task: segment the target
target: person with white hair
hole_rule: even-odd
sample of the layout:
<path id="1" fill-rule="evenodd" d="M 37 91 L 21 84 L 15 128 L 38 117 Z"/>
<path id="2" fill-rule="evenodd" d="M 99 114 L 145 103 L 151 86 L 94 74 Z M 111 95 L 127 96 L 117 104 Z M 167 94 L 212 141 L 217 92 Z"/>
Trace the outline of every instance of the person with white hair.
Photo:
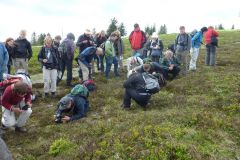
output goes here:
<path id="1" fill-rule="evenodd" d="M 16 72 L 19 69 L 24 69 L 28 74 L 28 61 L 31 59 L 32 55 L 32 48 L 30 43 L 26 38 L 26 30 L 22 30 L 21 29 L 19 38 L 14 42 L 15 46 L 16 47 L 12 56 L 13 60 L 13 64 Z"/>
<path id="2" fill-rule="evenodd" d="M 150 53 L 152 61 L 155 62 L 159 63 L 160 58 L 162 58 L 163 57 L 162 52 L 164 48 L 161 38 L 160 40 L 159 37 L 157 33 L 155 31 L 152 35 L 150 43 Z"/>
<path id="3" fill-rule="evenodd" d="M 132 74 L 132 69 L 134 69 L 136 67 L 143 65 L 143 61 L 140 57 L 136 56 L 131 56 L 133 57 L 129 57 L 127 60 L 127 68 L 128 72 L 127 77 Z"/>

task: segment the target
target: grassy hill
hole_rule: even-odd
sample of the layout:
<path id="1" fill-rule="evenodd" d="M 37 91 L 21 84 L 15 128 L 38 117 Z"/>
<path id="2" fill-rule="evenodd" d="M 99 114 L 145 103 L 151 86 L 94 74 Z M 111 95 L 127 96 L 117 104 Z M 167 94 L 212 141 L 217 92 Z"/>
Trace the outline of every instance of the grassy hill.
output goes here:
<path id="1" fill-rule="evenodd" d="M 205 51 L 203 46 L 199 59 L 197 71 L 189 74 L 185 77 L 180 77 L 173 81 L 169 81 L 166 87 L 162 89 L 159 93 L 153 96 L 146 110 L 142 109 L 134 103 L 131 110 L 127 111 L 121 109 L 123 91 L 122 84 L 126 77 L 116 78 L 112 77 L 107 84 L 102 74 L 96 74 L 97 92 L 90 94 L 90 99 L 91 107 L 87 117 L 76 122 L 59 125 L 55 125 L 53 116 L 56 104 L 59 98 L 71 89 L 61 85 L 58 89 L 58 98 L 45 100 L 40 98 L 34 105 L 32 116 L 27 124 L 29 130 L 27 134 L 16 134 L 12 131 L 8 131 L 4 138 L 15 158 L 16 159 L 30 160 L 39 159 L 71 160 L 76 159 L 134 159 L 150 160 L 167 159 L 171 160 L 175 159 L 184 160 L 197 159 L 201 160 L 212 159 L 240 159 L 240 83 L 239 79 L 240 75 L 240 32 L 228 32 L 220 32 L 220 46 L 217 51 L 217 67 L 212 67 L 204 66 L 204 61 Z M 163 35 L 161 37 L 166 47 L 174 39 L 176 35 Z M 35 73 L 39 72 L 33 58 L 30 64 L 30 72 Z M 128 54 L 130 54 L 130 48 L 126 39 L 126 49 Z M 34 88 L 42 89 L 42 85 L 35 85 Z"/>

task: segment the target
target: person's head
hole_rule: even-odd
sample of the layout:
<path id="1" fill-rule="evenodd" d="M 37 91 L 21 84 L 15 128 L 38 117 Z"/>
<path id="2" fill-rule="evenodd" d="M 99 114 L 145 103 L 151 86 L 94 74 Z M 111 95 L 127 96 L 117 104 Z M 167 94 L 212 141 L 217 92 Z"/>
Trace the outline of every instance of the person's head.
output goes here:
<path id="1" fill-rule="evenodd" d="M 65 97 L 61 98 L 61 100 L 60 100 L 58 105 L 58 109 L 62 111 L 65 110 L 72 108 L 73 104 L 72 106 L 73 102 L 73 99 L 72 98 L 68 96 L 63 96 Z"/>
<path id="2" fill-rule="evenodd" d="M 138 23 L 136 23 L 135 22 L 134 27 L 135 30 L 140 28 Z"/>
<path id="3" fill-rule="evenodd" d="M 14 45 L 14 39 L 12 38 L 7 38 L 5 42 L 5 44 L 9 45 L 7 46 L 13 47 Z"/>
<path id="4" fill-rule="evenodd" d="M 103 49 L 99 47 L 97 47 L 96 54 L 97 55 L 102 55 L 103 53 Z"/>
<path id="5" fill-rule="evenodd" d="M 69 39 L 74 41 L 75 39 L 75 37 L 73 33 L 68 33 L 67 35 L 67 39 Z"/>
<path id="6" fill-rule="evenodd" d="M 23 97 L 28 93 L 28 89 L 29 89 L 27 84 L 21 81 L 19 81 L 15 83 L 13 89 L 13 90 L 18 96 Z"/>
<path id="7" fill-rule="evenodd" d="M 165 53 L 165 58 L 170 59 L 172 58 L 173 54 L 174 53 L 170 50 L 167 50 Z"/>
<path id="8" fill-rule="evenodd" d="M 119 39 L 121 36 L 121 32 L 118 30 L 116 30 L 115 33 Z"/>
<path id="9" fill-rule="evenodd" d="M 148 63 L 144 64 L 143 65 L 143 69 L 145 72 L 149 72 L 151 68 L 151 65 Z"/>
<path id="10" fill-rule="evenodd" d="M 154 32 L 151 37 L 151 38 L 155 40 L 156 39 L 158 39 L 158 35 L 157 32 Z"/>
<path id="11" fill-rule="evenodd" d="M 53 42 L 52 38 L 50 36 L 46 36 L 44 40 L 44 45 L 47 47 L 51 47 Z"/>
<path id="12" fill-rule="evenodd" d="M 201 30 L 202 33 L 204 33 L 208 31 L 208 28 L 206 27 L 202 27 Z"/>
<path id="13" fill-rule="evenodd" d="M 180 26 L 180 28 L 179 29 L 181 34 L 184 34 L 185 32 L 185 26 Z"/>
<path id="14" fill-rule="evenodd" d="M 25 39 L 26 38 L 26 34 L 27 34 L 26 30 L 21 30 L 20 33 L 20 37 L 21 39 Z"/>
<path id="15" fill-rule="evenodd" d="M 100 33 L 101 38 L 102 37 L 106 37 L 104 36 L 106 35 L 104 30 L 103 29 Z"/>
<path id="16" fill-rule="evenodd" d="M 116 32 L 112 32 L 110 36 L 110 40 L 112 41 L 116 41 L 118 38 L 118 34 L 117 36 Z"/>
<path id="17" fill-rule="evenodd" d="M 61 40 L 62 39 L 60 35 L 56 35 L 58 36 L 55 36 L 54 41 L 58 42 L 59 44 Z"/>
<path id="18" fill-rule="evenodd" d="M 90 30 L 88 29 L 86 29 L 84 33 L 87 37 L 91 37 L 92 34 Z"/>

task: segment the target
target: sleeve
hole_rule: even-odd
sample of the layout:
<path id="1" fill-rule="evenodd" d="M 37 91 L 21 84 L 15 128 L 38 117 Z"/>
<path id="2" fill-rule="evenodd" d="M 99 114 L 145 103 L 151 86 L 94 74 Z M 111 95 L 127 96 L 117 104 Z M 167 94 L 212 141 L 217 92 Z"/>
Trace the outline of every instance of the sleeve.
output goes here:
<path id="1" fill-rule="evenodd" d="M 160 65 L 163 69 L 168 70 L 169 68 L 169 67 L 167 63 L 165 58 L 161 61 Z"/>
<path id="2" fill-rule="evenodd" d="M 25 103 L 30 102 L 28 103 L 32 103 L 31 94 L 31 92 L 27 93 L 27 95 L 25 97 Z"/>
<path id="3" fill-rule="evenodd" d="M 132 42 L 132 37 L 134 32 L 133 30 L 129 36 L 129 41 L 131 45 Z"/>
<path id="4" fill-rule="evenodd" d="M 160 42 L 160 48 L 161 52 L 162 52 L 164 48 L 162 40 L 160 40 L 159 44 Z"/>
<path id="5" fill-rule="evenodd" d="M 143 65 L 143 60 L 139 57 L 137 57 L 137 59 L 140 65 Z"/>
<path id="6" fill-rule="evenodd" d="M 28 59 L 31 59 L 32 55 L 32 48 L 30 42 L 28 42 L 28 48 L 27 46 L 28 54 Z"/>
<path id="7" fill-rule="evenodd" d="M 126 88 L 131 88 L 132 84 L 133 83 L 134 83 L 136 78 L 135 77 L 137 76 L 133 75 L 132 75 L 124 82 L 123 87 Z"/>
<path id="8" fill-rule="evenodd" d="M 9 55 L 7 50 L 5 46 L 3 44 L 4 54 L 4 65 L 7 66 L 9 59 Z"/>
<path id="9" fill-rule="evenodd" d="M 78 39 L 78 40 L 76 44 L 79 48 L 80 47 L 83 45 L 84 37 L 82 36 L 81 35 Z"/>
<path id="10" fill-rule="evenodd" d="M 44 47 L 42 47 L 39 52 L 38 57 L 38 61 L 42 63 L 43 63 L 43 59 L 44 59 L 43 53 Z"/>
<path id="11" fill-rule="evenodd" d="M 157 62 L 153 62 L 152 65 L 154 66 L 154 70 L 157 72 L 162 72 L 162 68 L 163 69 Z"/>
<path id="12" fill-rule="evenodd" d="M 10 110 L 12 110 L 13 105 L 10 103 L 10 101 L 12 97 L 12 92 L 11 85 L 7 87 L 4 92 L 2 98 L 2 106 L 7 109 Z"/>
<path id="13" fill-rule="evenodd" d="M 219 35 L 219 33 L 217 31 L 213 30 L 213 32 L 214 36 L 218 37 Z"/>
<path id="14" fill-rule="evenodd" d="M 142 39 L 141 43 L 142 47 L 143 47 L 147 40 L 146 35 L 142 30 Z"/>
<path id="15" fill-rule="evenodd" d="M 74 106 L 78 108 L 76 110 L 73 114 L 73 116 L 71 116 L 70 121 L 78 120 L 79 119 L 85 117 L 87 110 L 88 106 L 88 102 L 83 102 L 86 101 L 81 98 L 80 97 L 77 101 L 76 99 L 75 105 L 77 106 Z"/>
<path id="16" fill-rule="evenodd" d="M 125 48 L 124 43 L 122 39 L 120 39 L 121 45 L 121 53 L 123 56 Z"/>

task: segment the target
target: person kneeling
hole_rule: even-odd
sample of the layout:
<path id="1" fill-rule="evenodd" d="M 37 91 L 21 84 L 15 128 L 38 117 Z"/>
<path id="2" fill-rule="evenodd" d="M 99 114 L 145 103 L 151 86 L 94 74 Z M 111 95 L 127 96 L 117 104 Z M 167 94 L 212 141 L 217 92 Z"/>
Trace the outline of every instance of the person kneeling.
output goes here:
<path id="1" fill-rule="evenodd" d="M 166 50 L 165 56 L 162 62 L 161 61 L 161 65 L 163 69 L 163 74 L 165 79 L 170 79 L 169 74 L 173 75 L 172 76 L 172 80 L 173 79 L 178 75 L 180 71 L 180 67 L 179 66 L 180 64 L 177 59 L 173 56 L 173 52 L 169 50 L 167 52 Z"/>
<path id="2" fill-rule="evenodd" d="M 15 127 L 15 131 L 21 132 L 25 132 L 27 130 L 24 128 L 23 127 L 30 116 L 32 112 L 32 108 L 31 110 L 32 105 L 31 98 L 31 94 L 29 91 L 29 86 L 25 83 L 24 83 L 20 81 L 7 87 L 4 91 L 2 98 L 2 127 L 5 128 Z M 19 116 L 17 120 L 16 121 L 15 114 L 19 114 Z"/>
<path id="3" fill-rule="evenodd" d="M 124 96 L 123 105 L 124 108 L 130 108 L 131 104 L 131 99 L 133 99 L 137 102 L 136 103 L 143 107 L 146 107 L 150 99 L 152 94 L 157 93 L 160 89 L 160 87 L 157 78 L 156 78 L 152 75 L 146 72 L 142 73 L 138 73 L 136 72 L 131 75 L 130 76 L 124 83 L 125 92 Z"/>
<path id="4" fill-rule="evenodd" d="M 80 119 L 81 118 L 85 117 L 89 107 L 89 103 L 87 99 L 89 92 L 88 94 L 88 89 L 84 86 L 80 84 L 78 84 L 70 91 L 72 92 L 68 94 L 62 98 L 61 99 L 58 104 L 58 106 L 55 115 L 55 122 L 57 123 L 68 122 Z M 63 113 L 69 114 L 64 116 L 63 116 Z"/>

